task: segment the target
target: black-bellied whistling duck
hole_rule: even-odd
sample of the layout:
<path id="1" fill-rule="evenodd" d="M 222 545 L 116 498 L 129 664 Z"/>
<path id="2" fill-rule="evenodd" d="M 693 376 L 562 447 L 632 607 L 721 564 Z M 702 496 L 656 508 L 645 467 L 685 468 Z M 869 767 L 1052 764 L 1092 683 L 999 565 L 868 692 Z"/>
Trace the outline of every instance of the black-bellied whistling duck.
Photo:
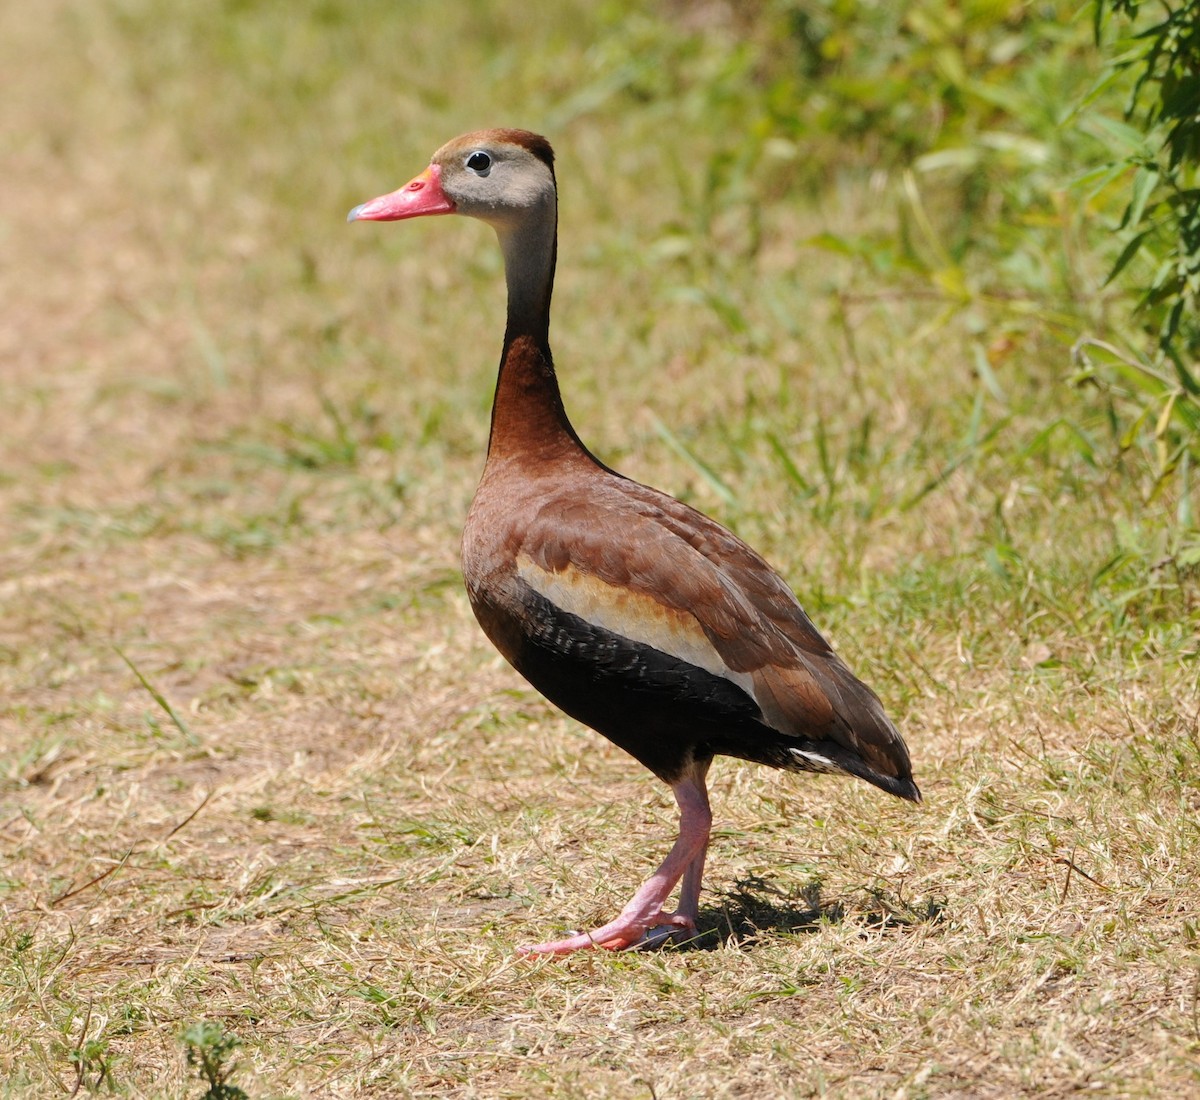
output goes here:
<path id="1" fill-rule="evenodd" d="M 672 787 L 680 809 L 679 837 L 667 857 L 615 920 L 593 931 L 521 949 L 533 953 L 565 954 L 586 947 L 621 948 L 663 941 L 681 929 L 694 934 L 711 820 L 705 777 L 714 755 L 727 755 L 787 770 L 848 773 L 907 800 L 920 801 L 905 744 L 873 691 L 856 678 L 820 635 L 787 586 L 761 556 L 710 518 L 662 493 L 621 476 L 600 463 L 581 442 L 564 412 L 547 336 L 556 255 L 557 199 L 552 149 L 545 138 L 523 130 L 495 129 L 465 134 L 437 150 L 429 167 L 400 190 L 353 208 L 348 220 L 391 220 L 456 213 L 480 219 L 496 229 L 506 265 L 507 321 L 484 471 L 463 531 L 462 558 L 468 597 L 482 629 L 505 658 L 548 699 L 628 752 Z M 663 906 L 681 881 L 678 908 L 666 913 Z"/>

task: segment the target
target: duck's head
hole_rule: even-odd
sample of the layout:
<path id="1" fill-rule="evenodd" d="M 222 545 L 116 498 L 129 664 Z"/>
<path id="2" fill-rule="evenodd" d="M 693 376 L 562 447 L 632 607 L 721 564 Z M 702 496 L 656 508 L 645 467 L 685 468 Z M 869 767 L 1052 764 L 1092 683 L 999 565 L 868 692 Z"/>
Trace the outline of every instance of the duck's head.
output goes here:
<path id="1" fill-rule="evenodd" d="M 456 213 L 480 219 L 503 231 L 532 216 L 553 216 L 556 198 L 552 148 L 546 138 L 518 129 L 489 129 L 470 133 L 452 140 L 435 153 L 428 168 L 402 188 L 352 208 L 347 219 L 387 221 L 434 215 Z"/>

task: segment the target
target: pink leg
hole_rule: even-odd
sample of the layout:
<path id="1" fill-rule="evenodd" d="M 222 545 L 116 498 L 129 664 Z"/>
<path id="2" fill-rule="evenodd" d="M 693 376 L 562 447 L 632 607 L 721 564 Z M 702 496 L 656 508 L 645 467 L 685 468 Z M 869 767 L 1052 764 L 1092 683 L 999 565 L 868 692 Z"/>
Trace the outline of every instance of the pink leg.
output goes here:
<path id="1" fill-rule="evenodd" d="M 693 765 L 672 787 L 681 812 L 679 836 L 663 863 L 637 892 L 615 920 L 591 932 L 575 935 L 562 940 L 518 948 L 521 953 L 565 955 L 581 949 L 598 947 L 615 950 L 643 944 L 655 944 L 665 941 L 675 929 L 683 928 L 694 934 L 704 862 L 711 828 L 711 815 L 705 781 L 708 761 Z M 682 877 L 679 909 L 673 913 L 663 913 L 663 905 Z"/>
<path id="2" fill-rule="evenodd" d="M 680 939 L 685 940 L 696 934 L 696 920 L 698 916 L 702 877 L 706 854 L 707 844 L 687 866 L 682 877 L 679 904 L 673 914 L 660 914 L 660 918 L 633 947 L 657 947 L 664 944 L 682 930 L 687 934 Z"/>
<path id="3" fill-rule="evenodd" d="M 680 899 L 676 914 L 685 916 L 693 928 L 699 911 L 699 899 L 707 848 L 707 843 L 698 853 L 685 871 L 680 888 Z"/>

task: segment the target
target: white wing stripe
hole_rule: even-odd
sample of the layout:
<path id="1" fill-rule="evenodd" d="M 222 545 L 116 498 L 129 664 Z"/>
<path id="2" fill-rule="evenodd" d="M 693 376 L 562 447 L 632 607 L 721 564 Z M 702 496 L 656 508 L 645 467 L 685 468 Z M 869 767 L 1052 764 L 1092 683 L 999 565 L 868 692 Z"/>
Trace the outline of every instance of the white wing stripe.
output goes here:
<path id="1" fill-rule="evenodd" d="M 728 667 L 691 616 L 663 606 L 648 596 L 613 586 L 570 567 L 557 574 L 544 570 L 524 554 L 517 557 L 517 573 L 531 588 L 563 611 L 576 615 L 594 625 L 653 648 L 730 681 L 755 698 L 751 674 L 735 672 Z"/>

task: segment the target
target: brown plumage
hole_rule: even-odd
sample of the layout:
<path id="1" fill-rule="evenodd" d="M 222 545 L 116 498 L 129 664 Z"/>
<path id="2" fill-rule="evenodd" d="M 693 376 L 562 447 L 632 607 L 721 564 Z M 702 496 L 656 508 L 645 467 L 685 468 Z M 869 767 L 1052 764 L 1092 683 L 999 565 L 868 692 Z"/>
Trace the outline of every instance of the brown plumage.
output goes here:
<path id="1" fill-rule="evenodd" d="M 821 636 L 780 576 L 753 550 L 714 521 L 670 497 L 620 476 L 595 459 L 580 441 L 564 412 L 548 342 L 549 313 L 556 254 L 557 199 L 551 147 L 543 137 L 520 130 L 486 130 L 456 138 L 435 154 L 429 168 L 402 189 L 353 209 L 350 220 L 392 220 L 457 212 L 486 221 L 496 229 L 505 258 L 509 314 L 493 409 L 487 461 L 463 534 L 463 571 L 471 604 L 486 634 L 509 662 L 554 703 L 623 748 L 672 786 L 681 809 L 680 835 L 669 856 L 613 922 L 588 933 L 523 949 L 561 955 L 590 945 L 615 948 L 659 942 L 681 928 L 693 932 L 711 821 L 704 778 L 714 755 L 728 755 L 780 768 L 852 774 L 904 799 L 919 801 L 906 746 L 873 692 L 854 676 Z M 661 907 L 682 879 L 678 909 L 668 914 Z"/>

